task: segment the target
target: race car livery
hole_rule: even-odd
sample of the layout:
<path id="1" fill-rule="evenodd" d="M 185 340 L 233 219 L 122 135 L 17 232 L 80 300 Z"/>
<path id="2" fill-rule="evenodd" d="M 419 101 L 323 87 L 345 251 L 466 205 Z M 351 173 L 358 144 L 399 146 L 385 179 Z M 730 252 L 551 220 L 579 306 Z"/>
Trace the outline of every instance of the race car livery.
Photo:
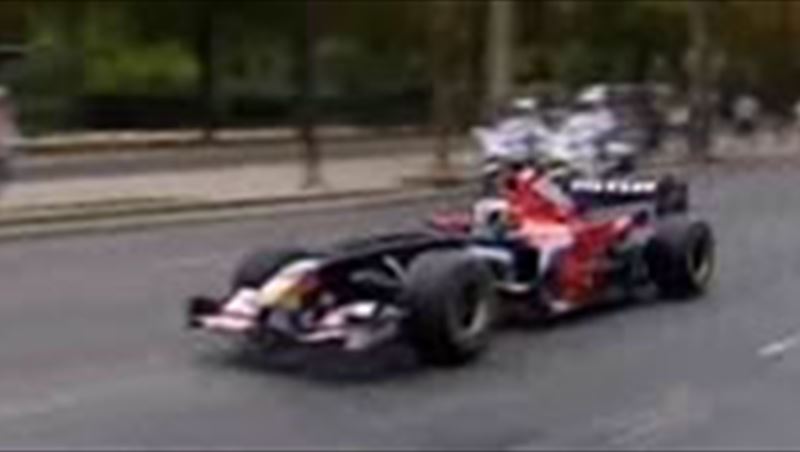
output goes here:
<path id="1" fill-rule="evenodd" d="M 307 344 L 338 344 L 347 350 L 362 350 L 393 339 L 407 340 L 425 362 L 444 365 L 465 363 L 486 349 L 498 320 L 513 312 L 545 319 L 649 290 L 672 300 L 697 299 L 709 286 L 714 268 L 714 238 L 709 224 L 690 215 L 687 186 L 671 178 L 611 180 L 553 178 L 546 168 L 526 167 L 510 173 L 497 194 L 478 199 L 469 213 L 435 215 L 424 230 L 352 239 L 320 249 L 287 249 L 259 250 L 246 257 L 235 270 L 229 292 L 221 297 L 193 297 L 188 304 L 187 319 L 189 327 L 230 334 L 264 350 L 284 342 Z"/>

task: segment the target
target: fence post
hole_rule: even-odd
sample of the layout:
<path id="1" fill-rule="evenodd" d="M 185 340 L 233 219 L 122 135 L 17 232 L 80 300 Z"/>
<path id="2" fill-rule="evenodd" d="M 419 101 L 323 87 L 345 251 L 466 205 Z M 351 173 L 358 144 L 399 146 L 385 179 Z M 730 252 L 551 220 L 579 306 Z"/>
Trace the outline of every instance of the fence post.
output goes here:
<path id="1" fill-rule="evenodd" d="M 492 110 L 510 94 L 513 82 L 513 67 L 512 63 L 513 55 L 514 27 L 513 6 L 512 0 L 490 0 L 487 21 L 487 46 L 486 67 L 488 87 L 486 91 L 487 95 L 486 104 L 487 112 Z"/>
<path id="2" fill-rule="evenodd" d="M 196 52 L 200 66 L 200 77 L 198 85 L 198 99 L 201 105 L 202 117 L 201 123 L 202 131 L 202 137 L 204 141 L 212 141 L 218 125 L 217 100 L 216 37 L 218 30 L 216 23 L 214 1 L 201 1 L 198 5 Z"/>
<path id="3" fill-rule="evenodd" d="M 324 184 L 321 172 L 321 155 L 316 133 L 316 128 L 318 121 L 317 98 L 317 66 L 316 55 L 318 40 L 317 17 L 317 8 L 314 0 L 304 0 L 302 7 L 302 22 L 300 35 L 298 41 L 297 55 L 298 61 L 298 96 L 301 111 L 299 133 L 303 148 L 304 180 L 302 186 L 306 188 L 314 187 Z"/>
<path id="4" fill-rule="evenodd" d="M 696 0 L 689 3 L 688 13 L 690 40 L 690 57 L 689 62 L 690 84 L 690 108 L 688 142 L 689 151 L 692 156 L 703 159 L 708 158 L 711 144 L 711 132 L 713 115 L 711 97 L 711 47 L 709 27 L 711 6 L 716 6 L 711 2 Z"/>

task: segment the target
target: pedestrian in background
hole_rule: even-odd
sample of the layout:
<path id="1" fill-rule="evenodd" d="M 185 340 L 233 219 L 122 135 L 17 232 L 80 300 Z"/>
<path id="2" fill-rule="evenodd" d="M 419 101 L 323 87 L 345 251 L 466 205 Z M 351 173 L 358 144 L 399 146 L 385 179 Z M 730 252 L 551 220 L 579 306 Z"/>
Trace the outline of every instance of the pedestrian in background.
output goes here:
<path id="1" fill-rule="evenodd" d="M 799 132 L 800 130 L 800 99 L 799 99 L 794 103 L 793 108 L 793 114 L 794 126 Z"/>
<path id="2" fill-rule="evenodd" d="M 11 160 L 14 154 L 14 150 L 19 143 L 19 132 L 17 127 L 15 111 L 9 90 L 5 86 L 0 86 L 0 183 L 6 183 L 10 179 L 11 173 Z"/>
<path id="3" fill-rule="evenodd" d="M 755 131 L 760 110 L 760 104 L 757 98 L 749 94 L 743 94 L 736 99 L 733 106 L 733 112 L 734 126 L 737 133 L 741 135 L 750 135 Z"/>

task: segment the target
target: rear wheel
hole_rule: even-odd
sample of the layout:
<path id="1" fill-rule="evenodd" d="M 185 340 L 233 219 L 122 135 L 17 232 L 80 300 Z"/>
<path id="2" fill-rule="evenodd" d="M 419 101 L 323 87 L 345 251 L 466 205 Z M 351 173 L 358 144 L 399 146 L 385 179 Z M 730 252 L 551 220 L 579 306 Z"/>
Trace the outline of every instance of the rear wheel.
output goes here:
<path id="1" fill-rule="evenodd" d="M 456 365 L 464 363 L 478 356 L 488 344 L 496 312 L 496 296 L 491 271 L 485 263 L 460 251 L 432 251 L 424 254 L 415 259 L 410 267 L 403 298 L 409 309 L 406 330 L 413 346 L 424 361 L 436 365 Z"/>
<path id="2" fill-rule="evenodd" d="M 646 257 L 651 276 L 655 282 L 661 294 L 667 297 L 677 299 L 692 299 L 704 293 L 710 283 L 714 271 L 715 263 L 714 249 L 715 245 L 713 233 L 709 225 L 701 221 L 683 221 L 668 222 L 661 226 L 646 248 Z"/>

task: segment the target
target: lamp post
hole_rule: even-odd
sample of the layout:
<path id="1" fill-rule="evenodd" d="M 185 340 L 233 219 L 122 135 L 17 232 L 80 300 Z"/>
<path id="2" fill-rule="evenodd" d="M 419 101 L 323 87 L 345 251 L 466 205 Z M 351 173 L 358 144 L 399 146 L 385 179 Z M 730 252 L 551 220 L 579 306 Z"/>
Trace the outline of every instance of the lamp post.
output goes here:
<path id="1" fill-rule="evenodd" d="M 432 117 L 435 140 L 434 158 L 432 171 L 434 178 L 445 177 L 451 172 L 450 149 L 450 137 L 452 125 L 452 101 L 451 97 L 452 83 L 448 76 L 449 72 L 448 67 L 450 50 L 450 24 L 453 6 L 449 0 L 434 0 L 431 4 L 432 9 L 430 18 L 429 39 L 431 55 L 431 61 Z"/>

